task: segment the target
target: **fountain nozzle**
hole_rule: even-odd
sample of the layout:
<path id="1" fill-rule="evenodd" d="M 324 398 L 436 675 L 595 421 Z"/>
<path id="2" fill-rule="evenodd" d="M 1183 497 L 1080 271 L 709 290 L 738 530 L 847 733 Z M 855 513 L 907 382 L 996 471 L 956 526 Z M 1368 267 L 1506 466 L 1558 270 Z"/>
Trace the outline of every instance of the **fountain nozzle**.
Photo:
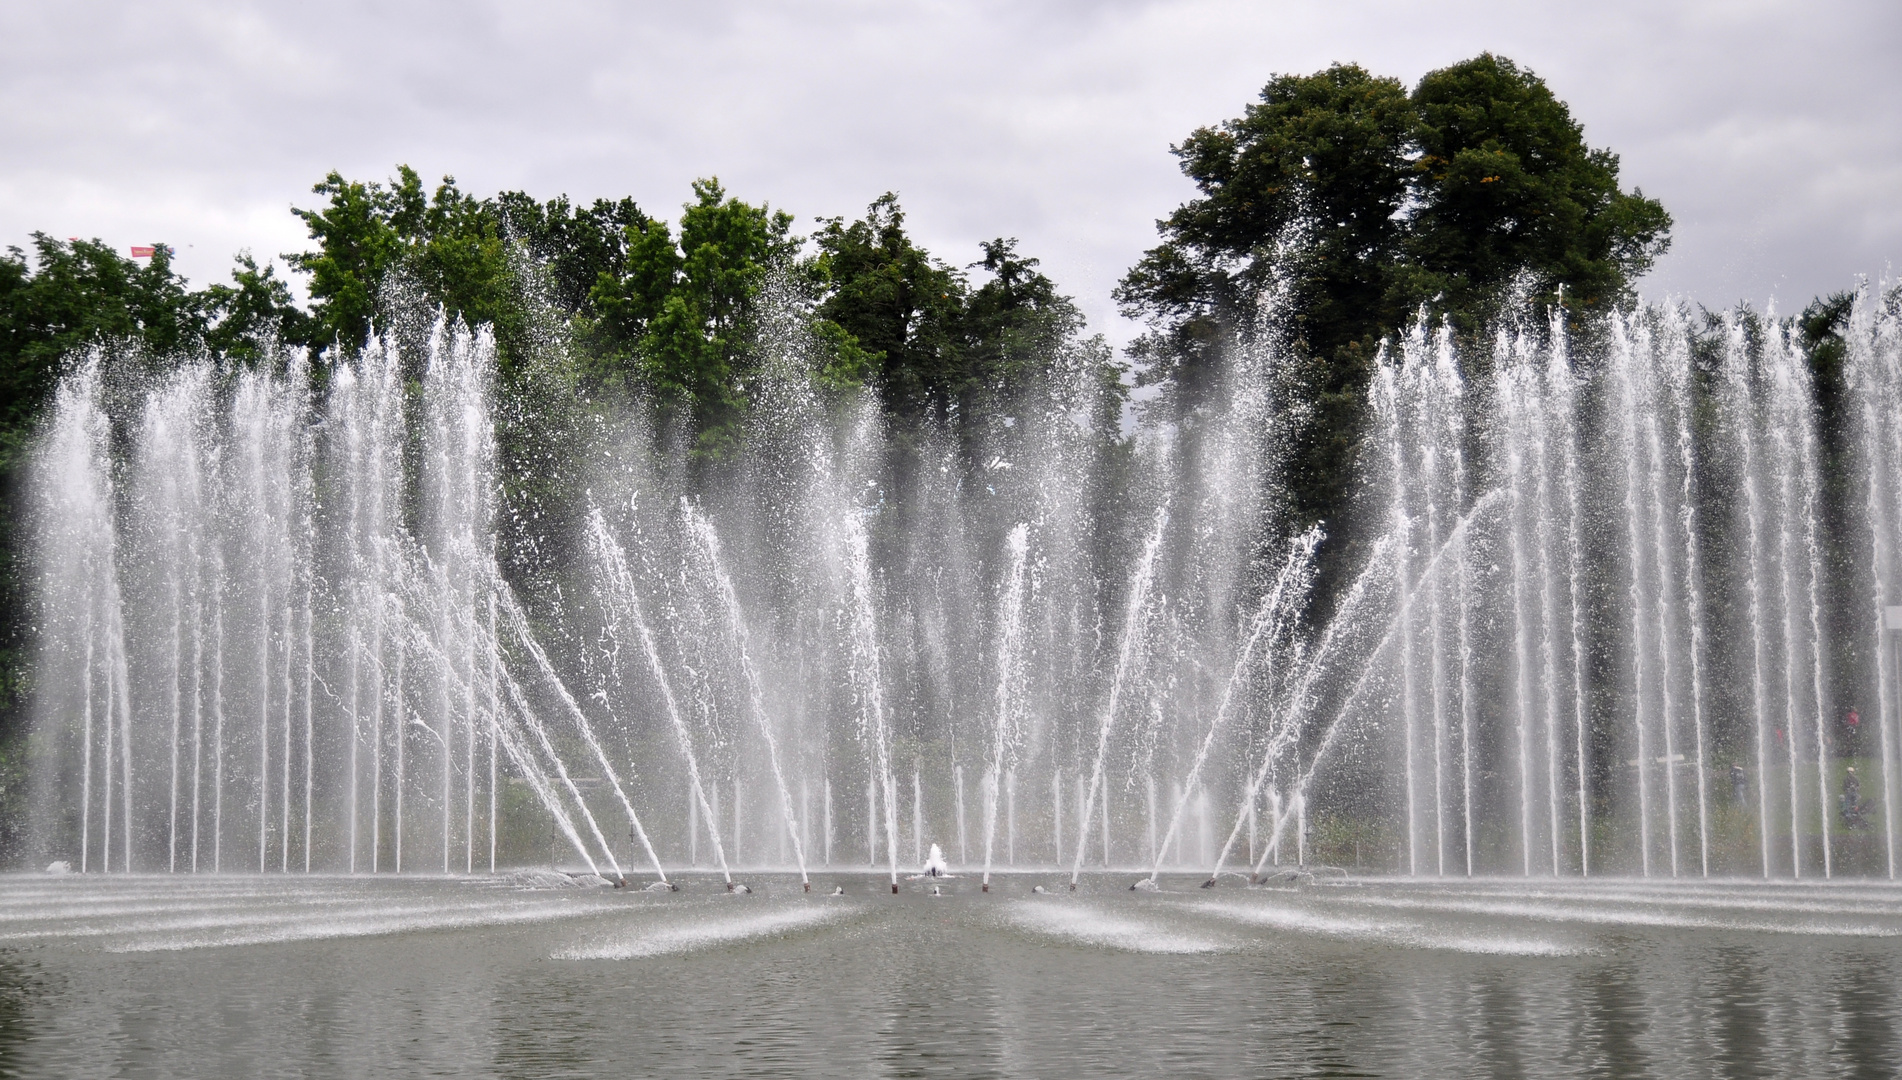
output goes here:
<path id="1" fill-rule="evenodd" d="M 891 890 L 893 894 L 898 894 L 900 890 L 899 885 L 894 881 L 891 886 Z"/>
<path id="2" fill-rule="evenodd" d="M 1074 882 L 1069 883 L 1069 891 L 1074 892 L 1077 890 L 1077 883 L 1073 881 Z"/>
<path id="3" fill-rule="evenodd" d="M 809 881 L 803 883 L 803 891 L 807 893 L 811 893 L 811 886 Z"/>
<path id="4" fill-rule="evenodd" d="M 1217 886 L 1217 879 L 1212 876 L 1200 885 L 1200 888 L 1205 889 L 1210 889 Z"/>

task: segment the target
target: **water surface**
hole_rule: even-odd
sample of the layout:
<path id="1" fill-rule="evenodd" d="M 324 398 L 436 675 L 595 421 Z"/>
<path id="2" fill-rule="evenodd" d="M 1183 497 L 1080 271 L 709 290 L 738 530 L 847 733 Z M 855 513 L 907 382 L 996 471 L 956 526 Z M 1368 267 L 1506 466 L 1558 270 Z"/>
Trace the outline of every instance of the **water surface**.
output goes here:
<path id="1" fill-rule="evenodd" d="M 1131 874 L 1088 877 L 1074 896 L 1052 875 L 1009 874 L 986 896 L 965 878 L 892 896 L 882 878 L 816 876 L 812 895 L 788 877 L 749 877 L 754 895 L 729 896 L 715 879 L 690 878 L 678 894 L 524 887 L 507 879 L 54 877 L 0 878 L 0 1072 L 10 1075 L 251 1077 L 315 1075 L 674 1076 L 1893 1076 L 1902 1071 L 1902 891 L 1870 884 L 1813 885 L 1355 881 L 1287 890 L 1196 887 L 1165 877 L 1161 894 L 1130 893 Z"/>

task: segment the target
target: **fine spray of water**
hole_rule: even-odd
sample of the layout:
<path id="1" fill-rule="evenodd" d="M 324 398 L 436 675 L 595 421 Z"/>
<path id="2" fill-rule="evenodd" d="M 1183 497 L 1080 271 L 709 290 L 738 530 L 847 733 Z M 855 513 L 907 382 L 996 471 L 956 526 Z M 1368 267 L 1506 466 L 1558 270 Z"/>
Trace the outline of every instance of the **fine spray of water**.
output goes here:
<path id="1" fill-rule="evenodd" d="M 1097 745 L 1080 824 L 1088 821 L 1102 783 L 1109 742 L 1124 686 L 1142 644 L 1143 626 L 1158 555 L 1168 522 L 1167 507 L 1157 509 L 1153 526 L 1133 575 L 1125 606 L 1121 644 L 1109 692 L 1098 724 Z M 1080 828 L 1071 875 L 1071 888 L 1077 885 L 1086 848 L 1085 831 Z"/>
<path id="2" fill-rule="evenodd" d="M 998 667 L 993 701 L 992 732 L 987 765 L 983 781 L 984 888 L 989 889 L 997 837 L 999 791 L 999 779 L 1009 767 L 1008 757 L 1012 746 L 1017 705 L 1014 695 L 1019 678 L 1020 651 L 1023 639 L 1022 613 L 1025 595 L 1026 567 L 1029 546 L 1027 525 L 1019 523 L 1011 531 L 1006 542 L 1009 560 L 998 616 Z M 962 820 L 960 774 L 960 822 Z"/>
<path id="3" fill-rule="evenodd" d="M 1260 646 L 1288 639 L 1293 623 L 1297 620 L 1313 580 L 1315 555 L 1324 535 L 1319 526 L 1311 527 L 1294 540 L 1283 564 L 1249 623 L 1249 628 L 1218 707 L 1199 746 L 1185 781 L 1185 797 L 1176 801 L 1160 845 L 1165 849 L 1177 839 L 1187 805 L 1186 792 L 1196 789 L 1210 753 L 1225 726 L 1237 691 L 1246 679 Z M 1160 870 L 1160 855 L 1154 855 L 1149 880 L 1155 882 Z M 1246 803 L 1252 812 L 1254 800 L 1251 796 Z"/>
<path id="4" fill-rule="evenodd" d="M 798 820 L 781 761 L 771 719 L 765 707 L 765 696 L 758 669 L 752 658 L 746 623 L 735 589 L 722 561 L 719 538 L 712 524 L 683 498 L 681 506 L 687 528 L 704 558 L 735 642 L 736 656 L 747 685 L 751 713 L 756 722 L 780 797 L 786 832 L 790 838 L 802 883 L 809 884 Z"/>

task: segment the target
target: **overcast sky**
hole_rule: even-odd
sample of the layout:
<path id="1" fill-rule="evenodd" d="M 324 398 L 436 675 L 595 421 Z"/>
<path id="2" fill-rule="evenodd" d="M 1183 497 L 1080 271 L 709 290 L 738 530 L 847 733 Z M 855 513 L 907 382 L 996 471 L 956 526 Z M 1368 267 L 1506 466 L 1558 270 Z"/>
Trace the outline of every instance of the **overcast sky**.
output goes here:
<path id="1" fill-rule="evenodd" d="M 1902 262 L 1902 3 L 1736 0 L 1689 3 L 1026 2 L 596 3 L 585 2 L 265 4 L 0 0 L 0 245 L 27 245 L 31 231 L 177 246 L 182 270 L 198 284 L 226 275 L 232 253 L 248 247 L 262 259 L 306 246 L 290 205 L 312 206 L 311 185 L 333 168 L 353 178 L 386 178 L 400 161 L 480 196 L 516 187 L 542 197 L 632 196 L 649 212 L 676 217 L 693 177 L 717 175 L 735 195 L 794 211 L 805 234 L 816 216 L 855 215 L 884 190 L 898 191 L 915 235 L 945 261 L 972 262 L 981 239 L 1013 235 L 1116 341 L 1129 337 L 1107 294 L 1154 236 L 1154 221 L 1193 193 L 1167 149 L 1195 127 L 1238 115 L 1270 76 L 1350 60 L 1413 85 L 1425 72 L 1491 49 L 1535 70 L 1572 109 L 1591 143 L 1621 154 L 1623 182 L 1661 200 L 1676 218 L 1673 249 L 1641 288 L 1714 305 L 1775 299 L 1785 311 Z"/>

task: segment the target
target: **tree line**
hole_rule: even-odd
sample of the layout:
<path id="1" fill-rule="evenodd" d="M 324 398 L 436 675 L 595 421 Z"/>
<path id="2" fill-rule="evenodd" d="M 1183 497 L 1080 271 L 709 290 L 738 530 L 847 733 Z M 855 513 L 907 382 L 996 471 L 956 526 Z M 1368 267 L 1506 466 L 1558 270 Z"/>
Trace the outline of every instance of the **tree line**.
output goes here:
<path id="1" fill-rule="evenodd" d="M 915 243 L 896 194 L 881 195 L 858 219 L 822 218 L 802 237 L 790 212 L 734 197 L 715 178 L 696 181 L 676 221 L 648 212 L 630 197 L 581 203 L 513 191 L 477 198 L 446 176 L 431 188 L 407 165 L 385 182 L 326 175 L 295 214 L 306 225 L 312 247 L 283 257 L 309 298 L 300 305 L 274 265 L 240 254 L 228 282 L 192 289 L 161 244 L 141 263 L 96 240 L 62 241 L 42 233 L 0 257 L 0 657 L 6 718 L 17 717 L 27 662 L 30 591 L 22 563 L 23 462 L 60 371 L 90 344 L 108 344 L 152 369 L 195 355 L 239 365 L 267 362 L 282 345 L 347 356 L 375 329 L 400 325 L 405 304 L 495 328 L 503 392 L 536 395 L 536 352 L 552 329 L 565 342 L 566 378 L 583 400 L 641 397 L 698 467 L 716 469 L 733 454 L 763 355 L 760 332 L 768 303 L 791 304 L 822 353 L 814 375 L 828 387 L 870 389 L 900 430 L 934 422 L 956 433 L 981 429 L 1068 346 L 1089 349 L 1105 391 L 1101 438 L 1120 440 L 1123 395 L 1146 386 L 1143 422 L 1192 420 L 1235 348 L 1268 341 L 1292 359 L 1302 408 L 1284 477 L 1291 526 L 1346 518 L 1368 381 L 1381 345 L 1417 317 L 1451 324 L 1482 367 L 1492 324 L 1510 312 L 1557 306 L 1584 327 L 1591 314 L 1634 301 L 1634 282 L 1668 249 L 1671 218 L 1658 201 L 1620 187 L 1618 156 L 1586 144 L 1582 127 L 1537 74 L 1488 53 L 1427 75 L 1412 89 L 1352 64 L 1272 78 L 1241 116 L 1193 131 L 1172 150 L 1198 194 L 1158 222 L 1159 240 L 1120 281 L 1113 298 L 1149 328 L 1120 359 L 1089 338 L 1076 304 L 1007 236 L 980 243 L 970 263 L 946 262 Z M 1821 364 L 1846 306 L 1836 297 L 1813 304 L 1800 323 Z"/>

